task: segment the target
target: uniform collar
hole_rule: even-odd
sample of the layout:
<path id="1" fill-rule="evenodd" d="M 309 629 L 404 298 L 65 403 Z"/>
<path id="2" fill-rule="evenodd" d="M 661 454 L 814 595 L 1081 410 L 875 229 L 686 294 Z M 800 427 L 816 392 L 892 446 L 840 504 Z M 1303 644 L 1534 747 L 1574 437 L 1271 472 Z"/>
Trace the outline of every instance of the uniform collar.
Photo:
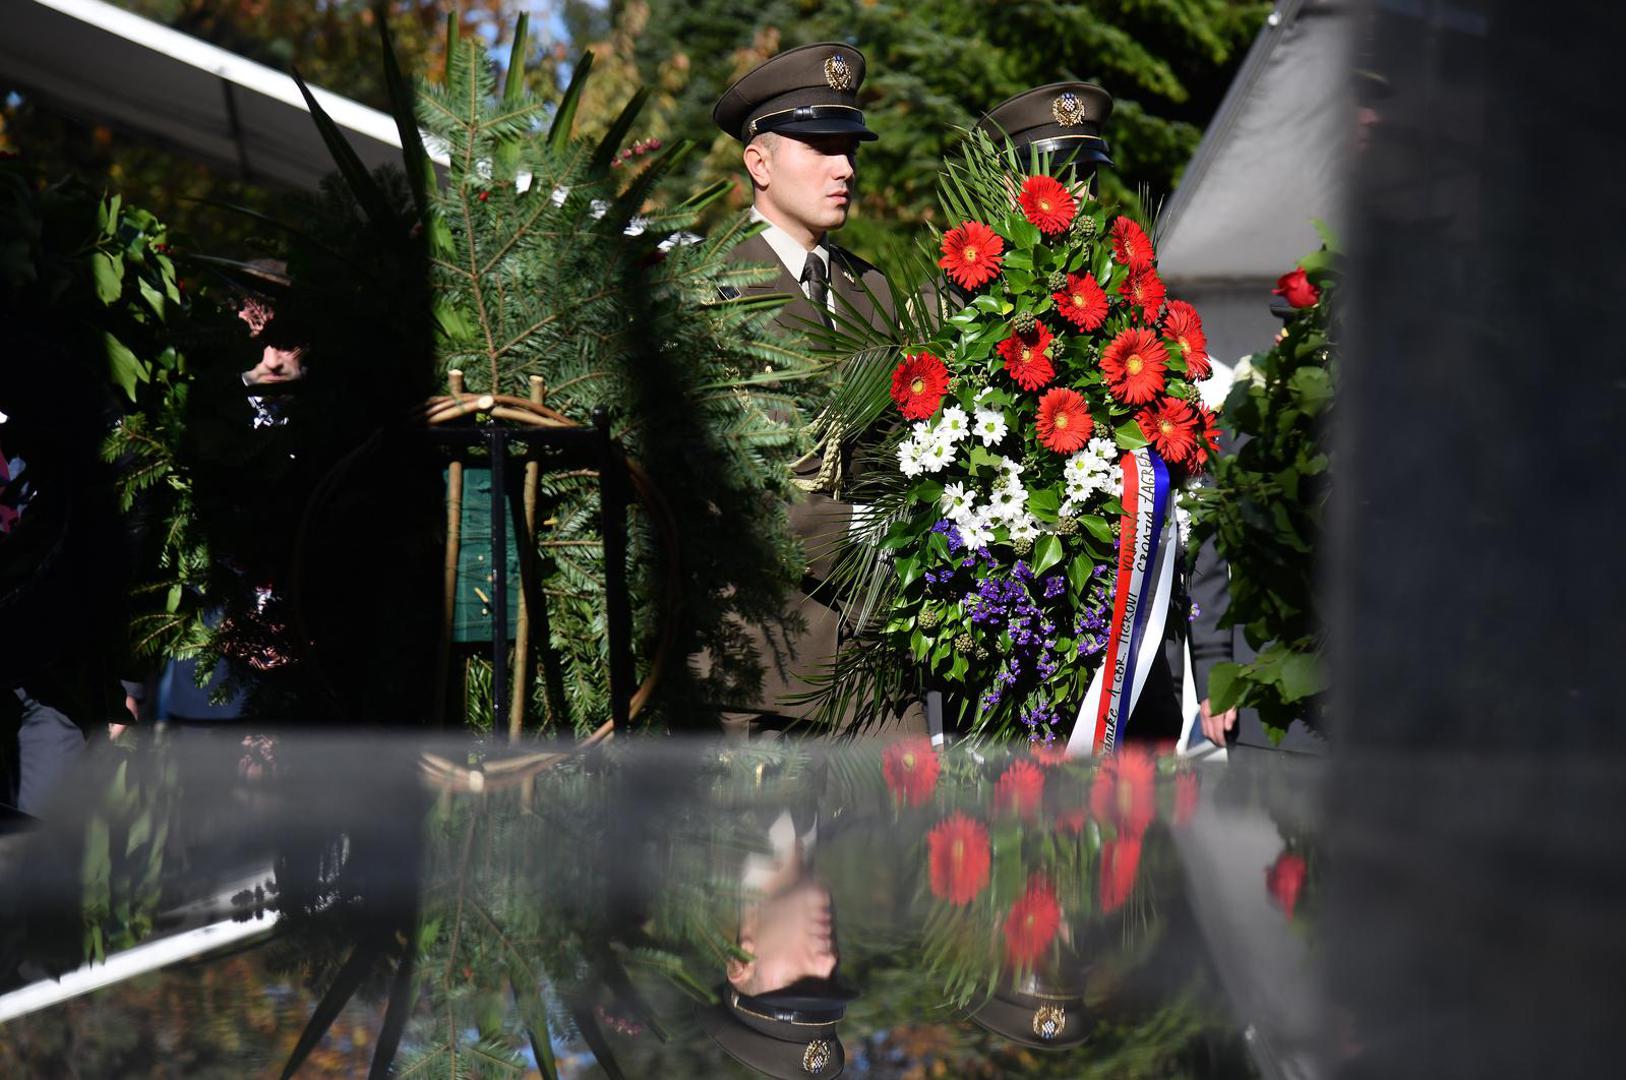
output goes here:
<path id="1" fill-rule="evenodd" d="M 793 279 L 802 281 L 808 251 L 784 230 L 770 220 L 753 206 L 750 211 L 751 220 L 766 223 L 766 229 L 761 235 L 768 243 Z M 822 242 L 811 251 L 823 260 L 827 271 L 832 270 L 829 248 Z"/>

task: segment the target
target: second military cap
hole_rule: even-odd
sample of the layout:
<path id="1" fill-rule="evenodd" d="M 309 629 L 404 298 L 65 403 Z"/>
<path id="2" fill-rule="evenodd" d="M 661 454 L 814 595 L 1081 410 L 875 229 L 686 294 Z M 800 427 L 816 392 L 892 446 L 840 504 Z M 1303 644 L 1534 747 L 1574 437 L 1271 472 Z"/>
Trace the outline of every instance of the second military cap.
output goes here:
<path id="1" fill-rule="evenodd" d="M 759 134 L 774 132 L 790 135 L 852 135 L 864 141 L 878 137 L 866 127 L 855 97 L 865 75 L 865 58 L 856 48 L 840 43 L 816 43 L 781 52 L 744 75 L 726 90 L 713 109 L 713 121 L 726 133 L 748 143 Z"/>
<path id="2" fill-rule="evenodd" d="M 1112 111 L 1113 99 L 1098 85 L 1080 82 L 1058 82 L 1035 88 L 1011 97 L 993 108 L 977 125 L 998 144 L 1007 135 L 1020 156 L 1026 156 L 1031 146 L 1058 159 L 1064 158 L 1094 165 L 1113 165 L 1102 133 Z"/>

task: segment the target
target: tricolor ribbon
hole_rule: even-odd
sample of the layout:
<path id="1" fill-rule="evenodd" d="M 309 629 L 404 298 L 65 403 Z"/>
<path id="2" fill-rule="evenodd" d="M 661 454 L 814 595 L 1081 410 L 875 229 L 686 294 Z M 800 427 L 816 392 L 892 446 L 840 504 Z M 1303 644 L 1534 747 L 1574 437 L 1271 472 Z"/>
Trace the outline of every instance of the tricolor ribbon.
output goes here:
<path id="1" fill-rule="evenodd" d="M 1119 463 L 1122 476 L 1121 500 L 1124 510 L 1109 636 L 1101 666 L 1094 675 L 1066 747 L 1071 756 L 1090 756 L 1112 752 L 1143 689 L 1157 649 L 1162 647 L 1176 561 L 1171 506 L 1171 485 L 1167 465 L 1148 447 L 1126 453 Z"/>

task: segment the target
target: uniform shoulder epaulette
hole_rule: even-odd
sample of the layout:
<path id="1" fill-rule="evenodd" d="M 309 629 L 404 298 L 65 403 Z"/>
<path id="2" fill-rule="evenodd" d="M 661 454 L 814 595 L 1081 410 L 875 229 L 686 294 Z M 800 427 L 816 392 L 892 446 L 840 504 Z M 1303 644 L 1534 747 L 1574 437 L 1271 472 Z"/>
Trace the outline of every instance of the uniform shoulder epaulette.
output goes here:
<path id="1" fill-rule="evenodd" d="M 879 269 L 865 260 L 849 251 L 833 244 L 828 244 L 828 249 L 837 261 L 841 263 L 841 269 L 850 279 L 862 277 L 872 272 L 879 274 Z"/>

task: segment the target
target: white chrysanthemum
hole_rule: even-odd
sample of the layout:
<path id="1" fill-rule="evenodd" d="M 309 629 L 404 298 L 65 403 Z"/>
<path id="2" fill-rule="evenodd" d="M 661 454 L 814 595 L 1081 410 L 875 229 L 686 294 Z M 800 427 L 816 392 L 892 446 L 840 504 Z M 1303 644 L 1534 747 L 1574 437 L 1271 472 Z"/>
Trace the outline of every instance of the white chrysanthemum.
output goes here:
<path id="1" fill-rule="evenodd" d="M 898 455 L 899 466 L 904 476 L 912 478 L 920 475 L 924 470 L 924 464 L 921 459 L 920 448 L 913 440 L 906 440 L 899 446 Z"/>
<path id="2" fill-rule="evenodd" d="M 1042 533 L 1037 519 L 1024 511 L 1007 522 L 1010 538 L 1012 542 L 1033 541 Z"/>
<path id="3" fill-rule="evenodd" d="M 915 421 L 911 426 L 912 438 L 918 446 L 925 446 L 932 437 L 932 425 L 928 420 Z"/>
<path id="4" fill-rule="evenodd" d="M 987 521 L 983 513 L 975 513 L 963 522 L 957 522 L 956 526 L 960 531 L 962 539 L 967 546 L 973 550 L 988 546 L 994 539 L 991 526 Z"/>
<path id="5" fill-rule="evenodd" d="M 1019 515 L 1025 513 L 1025 491 L 1020 484 L 1009 484 L 1003 483 L 996 486 L 990 498 L 989 506 L 992 514 L 998 521 L 1007 523 Z"/>
<path id="6" fill-rule="evenodd" d="M 927 472 L 937 473 L 954 460 L 954 448 L 952 444 L 934 437 L 920 447 L 918 453 L 919 459 Z"/>
<path id="7" fill-rule="evenodd" d="M 956 482 L 946 485 L 940 498 L 939 505 L 945 516 L 952 518 L 972 508 L 974 504 L 974 494 L 962 483 Z"/>
<path id="8" fill-rule="evenodd" d="M 980 408 L 975 411 L 973 430 L 984 446 L 993 446 L 1003 440 L 1008 432 L 1008 425 L 1004 415 L 1001 411 Z"/>
<path id="9" fill-rule="evenodd" d="M 1177 535 L 1182 546 L 1189 545 L 1192 520 L 1191 515 L 1185 506 L 1177 502 L 1175 509 L 1175 520 Z"/>
<path id="10" fill-rule="evenodd" d="M 1000 483 L 1016 483 L 1024 471 L 1024 467 L 1020 462 L 1008 457 L 1001 457 L 998 462 L 1001 475 Z"/>
<path id="11" fill-rule="evenodd" d="M 937 435 L 955 444 L 966 437 L 971 430 L 967 415 L 963 408 L 956 405 L 944 409 L 936 427 Z"/>

